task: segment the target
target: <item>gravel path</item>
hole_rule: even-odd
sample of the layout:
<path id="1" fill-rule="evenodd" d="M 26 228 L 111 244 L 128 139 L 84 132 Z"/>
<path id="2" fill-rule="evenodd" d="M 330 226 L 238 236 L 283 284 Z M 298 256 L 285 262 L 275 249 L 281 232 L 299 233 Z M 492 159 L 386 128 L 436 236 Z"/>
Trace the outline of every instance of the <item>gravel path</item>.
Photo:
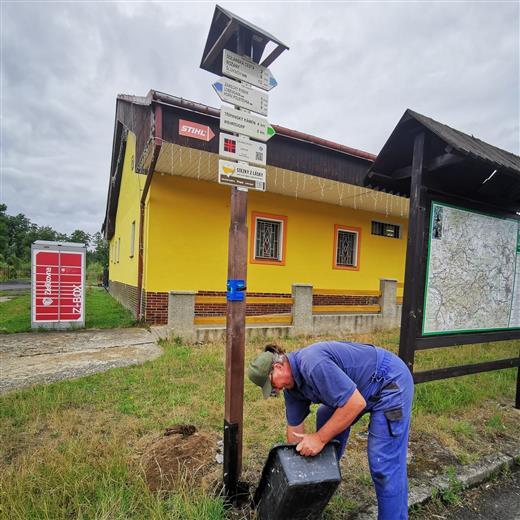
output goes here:
<path id="1" fill-rule="evenodd" d="M 12 281 L 4 282 L 0 282 L 0 291 L 26 291 L 30 290 L 31 286 L 30 282 L 24 281 L 18 281 L 14 280 Z"/>
<path id="2" fill-rule="evenodd" d="M 96 330 L 65 332 L 27 333 L 0 335 L 0 394 L 39 383 L 44 383 L 78 377 L 114 368 L 138 364 L 157 357 L 161 354 L 162 350 L 156 343 L 158 337 L 152 332 L 139 328 Z"/>

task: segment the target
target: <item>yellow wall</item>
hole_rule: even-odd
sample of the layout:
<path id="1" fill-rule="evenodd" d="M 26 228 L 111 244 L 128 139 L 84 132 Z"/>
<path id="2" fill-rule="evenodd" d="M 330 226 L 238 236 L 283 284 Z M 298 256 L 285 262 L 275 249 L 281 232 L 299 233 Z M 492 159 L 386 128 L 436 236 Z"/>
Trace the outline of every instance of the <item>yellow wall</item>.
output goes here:
<path id="1" fill-rule="evenodd" d="M 284 266 L 252 264 L 248 262 L 248 292 L 263 292 L 290 293 L 292 283 L 310 283 L 318 289 L 354 289 L 379 290 L 379 278 L 394 278 L 403 281 L 407 230 L 407 220 L 315 202 L 250 190 L 248 200 L 248 216 L 249 238 L 251 242 L 251 211 L 287 216 L 286 262 Z M 146 269 L 144 286 L 147 291 L 190 290 L 224 291 L 227 277 L 227 258 L 229 219 L 230 187 L 186 178 L 155 174 L 151 187 L 146 256 Z M 359 271 L 333 269 L 334 224 L 361 228 Z M 371 235 L 371 220 L 401 224 L 401 239 L 395 239 Z"/>
<path id="2" fill-rule="evenodd" d="M 141 193 L 145 182 L 145 176 L 135 173 L 132 169 L 133 158 L 135 157 L 135 137 L 134 133 L 129 133 L 126 146 L 120 191 L 115 224 L 115 233 L 109 244 L 109 276 L 110 280 L 124 283 L 133 286 L 137 286 L 139 234 L 139 218 Z M 134 254 L 130 257 L 132 222 L 135 222 L 134 247 Z"/>

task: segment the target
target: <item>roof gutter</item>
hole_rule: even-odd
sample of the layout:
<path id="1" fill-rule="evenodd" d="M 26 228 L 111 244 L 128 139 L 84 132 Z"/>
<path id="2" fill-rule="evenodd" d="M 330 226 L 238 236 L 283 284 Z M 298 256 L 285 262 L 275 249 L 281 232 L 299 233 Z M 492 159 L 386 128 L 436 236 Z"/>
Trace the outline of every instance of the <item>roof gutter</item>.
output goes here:
<path id="1" fill-rule="evenodd" d="M 153 152 L 152 159 L 147 174 L 140 203 L 139 243 L 138 268 L 138 277 L 137 306 L 136 313 L 139 320 L 143 320 L 144 314 L 142 307 L 142 298 L 144 254 L 144 230 L 145 208 L 146 200 L 162 144 L 163 127 L 162 108 L 161 104 L 154 104 Z"/>

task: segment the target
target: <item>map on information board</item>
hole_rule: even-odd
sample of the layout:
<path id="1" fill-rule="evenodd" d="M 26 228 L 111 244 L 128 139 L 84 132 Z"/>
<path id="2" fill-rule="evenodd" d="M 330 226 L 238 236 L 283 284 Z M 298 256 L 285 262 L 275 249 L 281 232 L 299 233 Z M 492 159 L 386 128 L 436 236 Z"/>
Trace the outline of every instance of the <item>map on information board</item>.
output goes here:
<path id="1" fill-rule="evenodd" d="M 513 329 L 520 328 L 520 220 L 501 218 L 432 201 L 422 335 L 427 335 Z"/>

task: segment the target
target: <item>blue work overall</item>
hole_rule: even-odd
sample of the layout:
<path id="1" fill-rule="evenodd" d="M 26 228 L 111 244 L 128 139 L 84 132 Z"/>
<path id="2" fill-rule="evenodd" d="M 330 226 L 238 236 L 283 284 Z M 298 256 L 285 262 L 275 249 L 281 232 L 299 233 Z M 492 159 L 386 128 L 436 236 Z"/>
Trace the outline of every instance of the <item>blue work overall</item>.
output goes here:
<path id="1" fill-rule="evenodd" d="M 387 352 L 380 351 L 377 368 L 370 381 L 369 387 L 362 393 L 368 397 L 366 410 L 362 413 L 370 412 L 368 443 L 368 461 L 377 496 L 378 506 L 378 520 L 399 520 L 408 518 L 407 450 L 414 385 L 412 377 L 405 364 L 398 357 Z M 317 411 L 316 423 L 317 431 L 326 423 L 336 409 L 322 404 Z M 340 441 L 339 456 L 342 456 L 347 444 L 350 427 L 335 437 Z"/>

